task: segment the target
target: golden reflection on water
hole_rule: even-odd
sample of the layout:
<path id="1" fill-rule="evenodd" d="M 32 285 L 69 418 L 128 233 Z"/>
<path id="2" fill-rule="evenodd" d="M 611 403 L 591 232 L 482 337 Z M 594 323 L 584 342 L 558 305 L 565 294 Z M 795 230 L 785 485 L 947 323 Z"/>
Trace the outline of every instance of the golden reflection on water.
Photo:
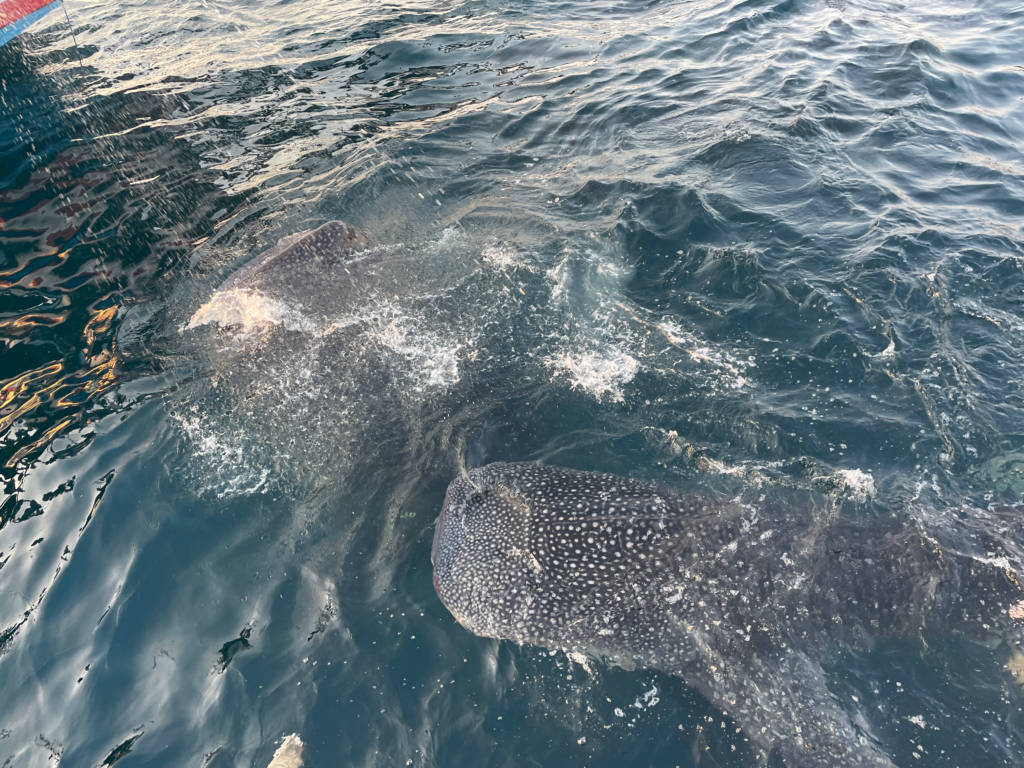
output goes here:
<path id="1" fill-rule="evenodd" d="M 32 134 L 32 150 L 38 158 L 13 185 L 0 193 L 0 394 L 0 507 L 16 506 L 24 478 L 32 463 L 58 451 L 51 443 L 72 443 L 59 451 L 76 450 L 90 439 L 73 435 L 114 407 L 102 395 L 126 376 L 115 341 L 120 319 L 129 306 L 145 301 L 154 289 L 153 281 L 171 269 L 200 241 L 207 237 L 215 220 L 231 218 L 246 199 L 227 194 L 217 171 L 203 165 L 190 144 L 153 128 L 166 125 L 183 103 L 165 93 L 128 92 L 121 81 L 117 96 L 99 116 L 68 108 L 50 136 Z M 59 91 L 56 79 L 39 74 L 38 92 L 23 104 L 19 119 L 29 128 L 38 128 L 32 120 L 41 98 L 59 108 L 81 99 L 81 93 Z M 69 85 L 73 88 L 89 87 L 80 72 Z M 105 130 L 91 134 L 101 119 Z"/>
<path id="2" fill-rule="evenodd" d="M 3 384 L 1 391 L 3 399 L 0 408 L 0 434 L 6 433 L 18 420 L 25 421 L 30 438 L 37 434 L 36 429 L 28 425 L 35 421 L 51 419 L 50 413 L 35 413 L 47 406 L 54 408 L 77 408 L 93 397 L 112 387 L 117 381 L 116 370 L 117 358 L 111 355 L 107 360 L 87 370 L 74 370 L 56 378 L 65 368 L 64 363 L 55 363 L 25 374 Z M 61 419 L 57 424 L 47 427 L 41 436 L 19 447 L 5 463 L 4 468 L 13 468 L 26 456 L 43 449 L 70 425 L 80 421 L 81 413 Z"/>

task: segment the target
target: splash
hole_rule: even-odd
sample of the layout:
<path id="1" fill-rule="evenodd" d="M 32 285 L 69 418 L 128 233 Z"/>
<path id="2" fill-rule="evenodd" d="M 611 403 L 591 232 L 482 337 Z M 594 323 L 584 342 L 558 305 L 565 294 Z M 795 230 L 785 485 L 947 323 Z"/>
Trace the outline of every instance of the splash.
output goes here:
<path id="1" fill-rule="evenodd" d="M 606 395 L 613 402 L 623 402 L 624 398 L 622 386 L 632 381 L 639 369 L 639 363 L 634 357 L 614 347 L 601 350 L 558 354 L 544 359 L 545 364 L 554 371 L 554 376 L 564 375 L 569 379 L 572 389 L 582 389 L 590 394 L 600 403 Z"/>
<path id="2" fill-rule="evenodd" d="M 214 431 L 198 417 L 189 418 L 172 412 L 170 417 L 175 420 L 194 448 L 196 456 L 215 460 L 221 471 L 218 476 L 214 476 L 199 489 L 200 494 L 211 494 L 219 498 L 258 493 L 266 493 L 269 489 L 270 469 L 254 466 L 248 461 L 239 434 L 229 438 Z"/>
<path id="3" fill-rule="evenodd" d="M 712 348 L 671 320 L 665 320 L 656 324 L 656 327 L 670 344 L 685 350 L 691 359 L 695 362 L 720 371 L 727 376 L 725 380 L 729 388 L 738 389 L 751 385 L 750 381 L 744 377 L 743 372 L 757 365 L 752 358 L 742 359 L 723 351 Z"/>
<path id="4" fill-rule="evenodd" d="M 483 331 L 465 308 L 466 302 L 506 310 L 517 306 L 497 291 L 492 274 L 482 281 L 470 279 L 481 273 L 479 260 L 466 258 L 467 237 L 451 227 L 414 251 L 391 245 L 388 259 L 368 259 L 358 273 L 332 273 L 309 285 L 309 291 L 274 292 L 274 287 L 219 290 L 178 329 L 183 333 L 204 325 L 220 330 L 214 342 L 228 340 L 228 356 L 222 342 L 210 345 L 211 376 L 182 392 L 178 421 L 188 442 L 201 492 L 219 497 L 287 491 L 344 474 L 344 468 L 364 460 L 387 441 L 399 441 L 463 379 L 465 362 L 475 358 Z"/>
<path id="5" fill-rule="evenodd" d="M 837 486 L 847 491 L 856 502 L 863 502 L 875 495 L 876 491 L 873 476 L 858 469 L 850 470 L 837 470 L 832 477 Z"/>
<path id="6" fill-rule="evenodd" d="M 512 244 L 502 242 L 494 243 L 484 247 L 481 252 L 483 259 L 492 266 L 503 272 L 518 270 L 535 271 L 532 267 L 525 263 L 519 250 Z"/>
<path id="7" fill-rule="evenodd" d="M 384 306 L 381 311 L 366 318 L 372 325 L 367 335 L 393 354 L 401 359 L 397 367 L 405 378 L 412 379 L 415 390 L 421 392 L 427 389 L 451 387 L 460 380 L 459 354 L 465 344 L 427 329 L 424 323 L 389 306 Z"/>
<path id="8" fill-rule="evenodd" d="M 194 313 L 187 324 L 179 330 L 183 332 L 207 325 L 216 325 L 222 328 L 236 329 L 239 335 L 243 337 L 271 326 L 278 325 L 295 332 L 316 332 L 319 328 L 297 309 L 253 291 L 237 288 L 224 291 L 216 291 L 207 302 Z"/>

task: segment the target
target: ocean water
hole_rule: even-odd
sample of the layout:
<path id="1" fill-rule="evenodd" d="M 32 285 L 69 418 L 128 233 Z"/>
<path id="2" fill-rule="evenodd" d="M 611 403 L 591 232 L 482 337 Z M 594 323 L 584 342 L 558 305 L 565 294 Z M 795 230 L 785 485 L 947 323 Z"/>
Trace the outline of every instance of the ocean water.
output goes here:
<path id="1" fill-rule="evenodd" d="M 795 509 L 863 517 L 907 516 L 938 536 L 991 505 L 1024 502 L 1024 7 L 1019 2 L 858 0 L 628 1 L 182 2 L 68 0 L 69 22 L 56 12 L 0 51 L 0 754 L 3 766 L 265 766 L 292 733 L 308 766 L 753 766 L 772 762 L 731 721 L 679 680 L 644 668 L 633 671 L 470 635 L 443 608 L 431 587 L 430 540 L 447 484 L 464 467 L 497 460 L 535 460 L 644 478 L 700 493 L 789 499 Z M 1007 652 L 951 636 L 834 649 L 824 661 L 828 685 L 854 722 L 901 766 L 1024 766 L 1024 688 L 1005 667 Z M 358 285 L 310 278 L 275 297 L 214 293 L 227 275 L 284 238 L 336 218 L 361 227 L 375 242 Z M 978 551 L 1024 574 L 1024 542 L 992 533 L 1000 551 Z"/>

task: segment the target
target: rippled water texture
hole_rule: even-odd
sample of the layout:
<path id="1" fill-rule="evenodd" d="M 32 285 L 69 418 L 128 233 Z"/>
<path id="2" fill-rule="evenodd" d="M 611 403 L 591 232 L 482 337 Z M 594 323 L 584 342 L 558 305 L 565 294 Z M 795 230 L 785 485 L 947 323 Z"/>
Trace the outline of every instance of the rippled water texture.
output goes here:
<path id="1" fill-rule="evenodd" d="M 77 46 L 59 12 L 0 50 L 0 754 L 7 766 L 114 765 L 281 766 L 300 753 L 307 766 L 759 765 L 759 748 L 680 679 L 470 636 L 442 607 L 431 586 L 430 541 L 447 484 L 465 464 L 529 460 L 622 474 L 757 504 L 764 495 L 787 502 L 794 516 L 904 517 L 956 552 L 1024 573 L 1024 545 L 988 522 L 988 504 L 1021 504 L 1024 487 L 1024 57 L 1024 7 L 1015 2 L 842 0 L 638 2 L 217 3 L 68 0 Z M 1008 653 L 951 635 L 830 650 L 824 665 L 829 688 L 855 724 L 899 765 L 1024 766 L 1024 690 L 1005 667 Z M 339 218 L 367 232 L 372 247 L 346 270 L 264 281 L 259 290 L 215 291 L 233 271 L 286 237 Z M 986 547 L 959 532 L 985 526 Z"/>

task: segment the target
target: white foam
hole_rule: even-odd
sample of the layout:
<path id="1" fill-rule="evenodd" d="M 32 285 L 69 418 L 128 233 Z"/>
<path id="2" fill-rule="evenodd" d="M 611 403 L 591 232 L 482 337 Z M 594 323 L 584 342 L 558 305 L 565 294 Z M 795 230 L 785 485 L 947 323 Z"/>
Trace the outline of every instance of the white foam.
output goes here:
<path id="1" fill-rule="evenodd" d="M 185 434 L 191 439 L 198 454 L 204 456 L 212 456 L 226 462 L 237 460 L 243 458 L 242 448 L 224 443 L 217 437 L 205 433 L 200 422 L 197 418 L 190 418 L 179 416 L 174 416 Z"/>
<path id="2" fill-rule="evenodd" d="M 467 239 L 465 233 L 460 227 L 450 226 L 443 230 L 440 237 L 436 240 L 431 241 L 425 244 L 425 250 L 434 254 L 441 253 L 448 251 L 454 247 L 463 247 Z"/>
<path id="3" fill-rule="evenodd" d="M 220 471 L 198 491 L 201 495 L 210 493 L 219 498 L 257 493 L 266 493 L 269 489 L 270 470 L 264 467 L 254 467 L 249 462 L 242 446 L 246 443 L 239 439 L 227 440 L 197 417 L 191 418 L 175 414 L 171 414 L 193 446 L 197 456 L 214 460 Z"/>
<path id="4" fill-rule="evenodd" d="M 732 355 L 727 352 L 711 348 L 706 344 L 671 320 L 663 320 L 655 326 L 671 344 L 684 350 L 693 361 L 713 368 L 727 374 L 726 383 L 730 388 L 738 389 L 751 386 L 751 382 L 742 375 L 745 370 L 756 366 L 755 360 L 749 358 L 743 359 Z"/>
<path id="5" fill-rule="evenodd" d="M 876 492 L 873 476 L 858 469 L 838 470 L 831 476 L 838 486 L 848 491 L 852 498 L 859 502 L 864 502 L 869 497 L 873 497 Z"/>
<path id="6" fill-rule="evenodd" d="M 554 376 L 564 375 L 568 378 L 573 389 L 582 389 L 592 395 L 600 403 L 606 394 L 612 402 L 621 402 L 625 399 L 621 388 L 634 378 L 639 369 L 639 363 L 635 358 L 615 347 L 607 347 L 598 351 L 588 351 L 564 353 L 546 358 L 543 362 L 554 371 Z"/>
<path id="7" fill-rule="evenodd" d="M 438 387 L 450 387 L 461 379 L 459 368 L 460 352 L 474 343 L 474 338 L 469 330 L 456 331 L 451 329 L 435 330 L 427 319 L 418 317 L 405 311 L 395 303 L 382 301 L 369 310 L 331 323 L 321 331 L 323 336 L 357 325 L 365 326 L 365 337 L 401 360 L 396 362 L 395 371 L 404 378 L 413 380 L 417 391 Z"/>
<path id="8" fill-rule="evenodd" d="M 868 356 L 877 359 L 895 359 L 896 355 L 896 347 L 893 339 L 890 339 L 887 347 L 883 351 L 873 355 Z"/>
<path id="9" fill-rule="evenodd" d="M 651 691 L 646 691 L 643 695 L 643 704 L 649 708 L 655 706 L 660 702 L 660 698 L 657 696 L 658 690 L 656 686 L 652 686 Z"/>
<path id="10" fill-rule="evenodd" d="M 585 654 L 577 651 L 571 651 L 566 654 L 569 660 L 576 663 L 585 671 L 589 674 L 592 671 L 588 663 L 588 660 Z"/>
<path id="11" fill-rule="evenodd" d="M 501 271 L 510 271 L 521 269 L 532 272 L 533 268 L 523 262 L 522 254 L 514 245 L 502 242 L 488 245 L 482 249 L 481 256 L 492 266 Z"/>
<path id="12" fill-rule="evenodd" d="M 990 556 L 985 557 L 975 556 L 971 558 L 980 563 L 994 566 L 1005 571 L 1014 571 L 1013 567 L 1009 559 L 1005 556 Z"/>
<path id="13" fill-rule="evenodd" d="M 711 471 L 721 475 L 744 476 L 748 473 L 748 467 L 742 465 L 730 466 L 719 460 L 708 457 L 703 457 L 702 468 L 706 471 Z"/>
<path id="14" fill-rule="evenodd" d="M 381 313 L 369 318 L 373 325 L 369 335 L 382 346 L 404 359 L 399 371 L 413 380 L 417 389 L 449 387 L 460 381 L 459 354 L 464 345 L 425 328 L 425 324 L 388 306 Z"/>

